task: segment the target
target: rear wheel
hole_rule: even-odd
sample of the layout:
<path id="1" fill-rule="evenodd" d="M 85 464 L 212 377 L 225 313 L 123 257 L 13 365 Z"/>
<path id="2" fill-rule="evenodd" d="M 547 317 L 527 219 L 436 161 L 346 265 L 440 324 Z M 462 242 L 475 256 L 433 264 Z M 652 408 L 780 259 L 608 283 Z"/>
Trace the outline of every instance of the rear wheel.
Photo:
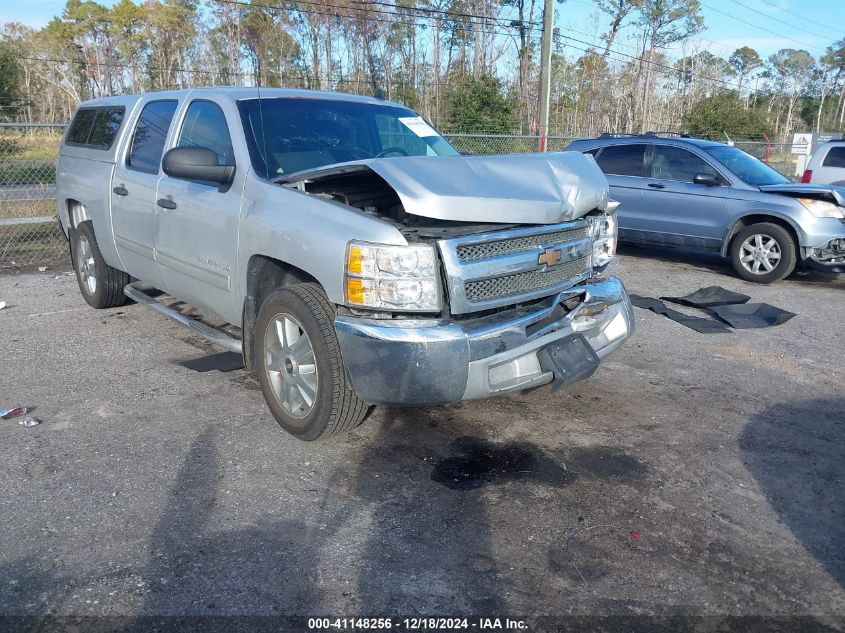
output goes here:
<path id="1" fill-rule="evenodd" d="M 79 287 L 85 301 L 94 308 L 109 308 L 124 305 L 128 300 L 122 291 L 129 282 L 129 275 L 107 264 L 102 256 L 90 222 L 83 222 L 71 231 L 71 256 Z"/>
<path id="2" fill-rule="evenodd" d="M 748 281 L 767 284 L 781 280 L 793 272 L 796 264 L 796 252 L 795 241 L 787 230 L 778 225 L 770 223 L 759 223 L 747 227 L 735 235 L 731 243 L 730 253 L 733 266 L 739 276 Z"/>
<path id="3" fill-rule="evenodd" d="M 255 364 L 260 386 L 269 407 L 278 424 L 287 431 L 302 440 L 311 441 L 349 430 L 359 425 L 366 414 L 367 405 L 359 399 L 347 377 L 334 327 L 334 312 L 324 292 L 316 283 L 293 285 L 273 292 L 263 302 L 256 321 L 254 342 Z"/>

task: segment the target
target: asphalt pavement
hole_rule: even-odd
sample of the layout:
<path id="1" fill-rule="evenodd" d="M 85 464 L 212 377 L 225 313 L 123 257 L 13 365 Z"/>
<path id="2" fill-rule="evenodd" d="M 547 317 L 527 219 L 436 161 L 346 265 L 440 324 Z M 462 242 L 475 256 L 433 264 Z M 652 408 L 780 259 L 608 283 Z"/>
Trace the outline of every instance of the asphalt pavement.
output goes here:
<path id="1" fill-rule="evenodd" d="M 845 345 L 845 278 L 805 273 L 769 287 L 739 281 L 722 262 L 630 248 L 623 251 L 618 274 L 631 292 L 652 297 L 683 294 L 715 283 L 798 314 L 780 327 L 702 335 L 654 313 L 636 309 L 636 336 L 585 382 L 553 395 L 547 387 L 496 399 L 428 408 L 377 408 L 361 428 L 320 444 L 299 442 L 278 429 L 246 371 L 197 371 L 183 365 L 219 351 L 140 305 L 95 312 L 82 301 L 74 278 L 60 270 L 0 275 L 0 405 L 27 404 L 44 423 L 31 428 L 0 420 L 0 613 L 10 615 L 139 616 L 418 615 L 547 616 L 588 615 L 806 616 L 807 630 L 841 630 L 845 616 L 845 370 L 841 364 Z"/>

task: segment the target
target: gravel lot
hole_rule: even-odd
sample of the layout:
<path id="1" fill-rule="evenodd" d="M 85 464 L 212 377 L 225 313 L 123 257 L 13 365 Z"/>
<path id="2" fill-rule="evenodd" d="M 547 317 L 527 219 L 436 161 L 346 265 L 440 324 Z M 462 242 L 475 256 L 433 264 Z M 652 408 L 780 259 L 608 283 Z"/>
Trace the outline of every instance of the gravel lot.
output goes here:
<path id="1" fill-rule="evenodd" d="M 251 378 L 243 370 L 198 372 L 179 364 L 212 353 L 199 339 L 138 305 L 98 312 L 84 304 L 73 278 L 60 271 L 0 276 L 2 363 L 0 367 L 0 404 L 34 405 L 44 424 L 31 428 L 0 421 L 0 610 L 3 614 L 144 615 L 450 615 L 519 616 L 580 614 L 735 615 L 811 616 L 800 624 L 807 630 L 841 630 L 845 623 L 845 371 L 840 365 L 844 348 L 845 276 L 799 275 L 767 288 L 739 281 L 720 260 L 685 259 L 666 253 L 627 248 L 617 273 L 633 293 L 656 297 L 718 284 L 799 314 L 781 327 L 706 336 L 638 308 L 636 336 L 589 380 L 556 395 L 545 388 L 504 398 L 432 408 L 380 408 L 356 431 L 321 444 L 300 443 L 278 430 Z"/>

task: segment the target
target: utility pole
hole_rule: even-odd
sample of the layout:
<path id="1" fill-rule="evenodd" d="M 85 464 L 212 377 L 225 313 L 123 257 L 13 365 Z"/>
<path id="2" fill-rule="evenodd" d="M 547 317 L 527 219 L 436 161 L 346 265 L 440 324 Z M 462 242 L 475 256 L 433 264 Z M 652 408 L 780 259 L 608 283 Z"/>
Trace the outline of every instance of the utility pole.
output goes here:
<path id="1" fill-rule="evenodd" d="M 545 0 L 544 6 L 542 42 L 541 46 L 540 75 L 540 151 L 544 153 L 547 149 L 547 143 L 549 116 L 551 72 L 551 57 L 554 22 L 554 0 Z"/>

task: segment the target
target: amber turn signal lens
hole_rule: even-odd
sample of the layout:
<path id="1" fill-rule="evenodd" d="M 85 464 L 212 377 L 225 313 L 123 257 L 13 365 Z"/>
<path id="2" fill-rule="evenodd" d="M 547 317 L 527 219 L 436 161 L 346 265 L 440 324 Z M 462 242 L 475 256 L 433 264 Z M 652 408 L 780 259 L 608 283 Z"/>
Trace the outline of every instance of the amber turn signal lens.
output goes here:
<path id="1" fill-rule="evenodd" d="M 353 274 L 361 274 L 363 271 L 363 250 L 359 247 L 353 246 L 349 248 L 348 253 L 347 272 Z"/>
<path id="2" fill-rule="evenodd" d="M 363 280 L 359 279 L 349 278 L 346 280 L 347 286 L 346 291 L 348 303 L 356 304 L 364 304 L 364 287 Z M 351 262 L 351 255 L 350 257 L 350 264 Z"/>

